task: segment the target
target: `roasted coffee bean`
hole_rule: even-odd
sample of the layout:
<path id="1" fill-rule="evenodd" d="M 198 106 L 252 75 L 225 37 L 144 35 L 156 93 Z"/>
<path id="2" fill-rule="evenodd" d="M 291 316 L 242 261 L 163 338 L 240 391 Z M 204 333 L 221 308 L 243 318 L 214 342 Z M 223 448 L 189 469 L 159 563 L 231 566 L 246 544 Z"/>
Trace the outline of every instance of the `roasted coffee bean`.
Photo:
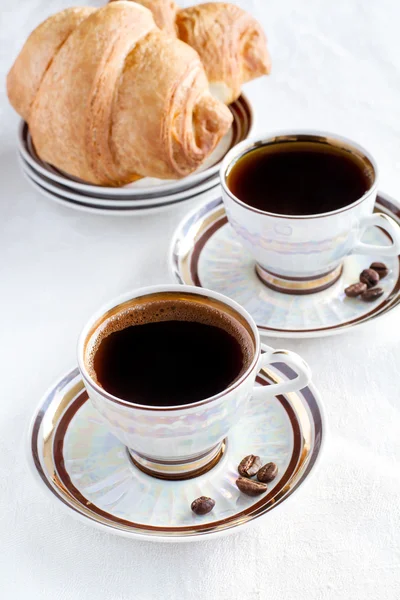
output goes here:
<path id="1" fill-rule="evenodd" d="M 378 273 L 380 279 L 384 278 L 389 273 L 389 269 L 388 268 L 384 263 L 380 262 L 373 262 L 370 266 L 369 268 L 374 270 L 374 271 Z"/>
<path id="2" fill-rule="evenodd" d="M 242 459 L 238 467 L 239 474 L 243 477 L 251 477 L 256 474 L 261 467 L 262 463 L 260 457 L 255 455 L 251 454 Z"/>
<path id="3" fill-rule="evenodd" d="M 384 292 L 382 288 L 378 287 L 374 287 L 374 288 L 367 289 L 361 296 L 362 300 L 367 302 L 371 302 L 377 299 L 381 296 L 382 296 Z"/>
<path id="4" fill-rule="evenodd" d="M 210 512 L 214 508 L 215 504 L 215 500 L 209 497 L 201 496 L 193 501 L 191 505 L 191 509 L 195 514 L 200 515 L 204 515 Z"/>
<path id="5" fill-rule="evenodd" d="M 278 468 L 276 464 L 272 462 L 270 462 L 266 464 L 258 471 L 257 476 L 258 481 L 265 483 L 270 482 L 274 480 L 278 472 Z"/>
<path id="6" fill-rule="evenodd" d="M 351 297 L 356 297 L 358 296 L 367 290 L 367 285 L 366 283 L 358 282 L 347 287 L 344 291 L 346 296 Z"/>
<path id="7" fill-rule="evenodd" d="M 361 272 L 360 277 L 360 282 L 365 283 L 369 289 L 375 286 L 379 281 L 379 277 L 378 273 L 374 270 L 370 268 L 369 269 L 365 269 Z"/>
<path id="8" fill-rule="evenodd" d="M 244 493 L 249 496 L 257 496 L 267 491 L 267 484 L 263 483 L 253 480 L 246 478 L 241 478 L 236 479 L 236 484 L 240 491 Z"/>

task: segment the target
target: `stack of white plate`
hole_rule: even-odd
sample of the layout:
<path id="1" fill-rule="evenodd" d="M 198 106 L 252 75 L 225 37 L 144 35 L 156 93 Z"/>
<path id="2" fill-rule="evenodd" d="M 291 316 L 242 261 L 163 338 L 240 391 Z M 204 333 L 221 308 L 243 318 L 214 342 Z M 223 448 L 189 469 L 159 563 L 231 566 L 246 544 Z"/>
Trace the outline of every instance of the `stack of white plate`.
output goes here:
<path id="1" fill-rule="evenodd" d="M 218 169 L 222 159 L 233 146 L 249 136 L 252 123 L 252 112 L 248 100 L 242 95 L 229 107 L 233 116 L 233 122 L 230 129 L 213 152 L 198 171 L 189 176 L 179 180 L 164 180 L 145 178 L 120 188 L 91 185 L 66 174 L 40 159 L 36 152 L 26 123 L 22 122 L 19 129 L 18 148 L 20 163 L 24 176 L 34 188 L 53 201 L 82 211 L 111 215 L 138 214 L 166 210 L 182 202 L 192 200 L 212 200 L 218 197 L 220 193 Z"/>

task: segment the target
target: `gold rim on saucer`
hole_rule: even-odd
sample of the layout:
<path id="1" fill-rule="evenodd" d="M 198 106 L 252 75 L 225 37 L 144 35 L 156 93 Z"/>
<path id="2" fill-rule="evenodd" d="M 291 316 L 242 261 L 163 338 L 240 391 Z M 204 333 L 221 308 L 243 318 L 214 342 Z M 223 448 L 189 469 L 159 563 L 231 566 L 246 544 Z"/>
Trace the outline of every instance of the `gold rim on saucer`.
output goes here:
<path id="1" fill-rule="evenodd" d="M 28 442 L 28 453 L 33 473 L 44 489 L 66 509 L 84 521 L 112 533 L 158 541 L 181 541 L 207 538 L 235 530 L 274 509 L 299 489 L 312 472 L 320 455 L 325 430 L 319 396 L 312 383 L 301 391 L 274 398 L 265 403 L 249 403 L 248 410 L 235 431 L 231 431 L 223 457 L 211 471 L 193 479 L 184 481 L 164 481 L 144 474 L 132 464 L 124 447 L 108 430 L 87 397 L 78 369 L 73 369 L 44 396 L 32 421 Z M 270 484 L 268 493 L 260 498 L 251 498 L 240 494 L 234 483 L 237 476 L 238 456 L 242 457 L 245 448 L 258 451 L 280 464 L 281 468 L 276 482 Z M 190 501 L 201 494 L 202 490 L 218 498 L 213 512 L 200 518 L 190 512 Z M 260 385 L 266 385 L 294 375 L 284 364 L 277 364 L 270 370 L 263 370 L 257 380 Z"/>
<path id="2" fill-rule="evenodd" d="M 273 290 L 274 284 L 273 277 L 268 287 L 265 281 L 266 273 L 256 273 L 255 262 L 244 248 L 228 222 L 221 198 L 203 204 L 187 215 L 177 227 L 170 248 L 170 268 L 174 277 L 179 283 L 205 287 L 224 294 L 241 304 L 253 317 L 261 334 L 266 336 L 300 338 L 332 335 L 341 333 L 388 313 L 400 303 L 400 257 L 381 258 L 390 267 L 390 275 L 380 283 L 385 293 L 379 300 L 372 304 L 345 297 L 344 288 L 358 280 L 359 273 L 372 262 L 380 260 L 379 256 L 350 255 L 344 259 L 343 272 L 331 274 L 337 279 L 327 289 L 311 294 L 299 294 L 293 295 Z M 384 213 L 400 224 L 400 209 L 390 197 L 379 192 L 374 211 Z M 375 236 L 380 244 L 388 242 L 387 235 L 375 226 L 366 235 Z"/>

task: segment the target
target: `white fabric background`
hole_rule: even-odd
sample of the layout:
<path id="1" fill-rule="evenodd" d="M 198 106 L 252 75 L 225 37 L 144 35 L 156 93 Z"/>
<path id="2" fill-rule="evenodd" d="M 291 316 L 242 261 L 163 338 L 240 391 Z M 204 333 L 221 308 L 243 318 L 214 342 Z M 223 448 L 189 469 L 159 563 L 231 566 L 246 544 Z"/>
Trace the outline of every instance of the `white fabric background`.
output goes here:
<path id="1" fill-rule="evenodd" d="M 195 545 L 156 545 L 125 540 L 98 532 L 75 521 L 44 496 L 28 472 L 24 456 L 25 428 L 34 408 L 49 384 L 75 362 L 75 345 L 80 328 L 93 310 L 111 297 L 129 289 L 168 280 L 166 255 L 171 233 L 187 206 L 161 216 L 116 218 L 85 215 L 55 205 L 32 191 L 19 172 L 15 151 L 17 120 L 1 88 L 0 346 L 0 597 L 5 599 L 60 600 L 188 599 L 193 598 L 267 600 L 393 600 L 400 597 L 400 471 L 400 412 L 399 407 L 400 311 L 364 329 L 334 338 L 300 341 L 270 341 L 301 353 L 313 368 L 315 382 L 323 396 L 331 432 L 321 468 L 313 481 L 277 514 L 273 512 L 242 534 Z M 375 154 L 381 169 L 381 188 L 400 199 L 400 3 L 396 0 L 257 0 L 237 2 L 260 19 L 268 33 L 274 73 L 245 87 L 256 112 L 256 132 L 293 127 L 314 127 L 335 131 L 358 140 Z M 5 74 L 30 31 L 49 14 L 68 6 L 68 0 L 1 0 L 1 71 Z"/>

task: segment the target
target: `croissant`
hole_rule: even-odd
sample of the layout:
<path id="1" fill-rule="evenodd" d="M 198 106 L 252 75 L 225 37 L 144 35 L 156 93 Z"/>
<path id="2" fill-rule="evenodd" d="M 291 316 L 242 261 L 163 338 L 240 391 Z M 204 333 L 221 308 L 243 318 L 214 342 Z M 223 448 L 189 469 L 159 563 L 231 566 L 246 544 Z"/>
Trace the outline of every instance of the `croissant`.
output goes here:
<path id="1" fill-rule="evenodd" d="M 259 23 L 248 13 L 237 6 L 226 3 L 206 3 L 179 11 L 176 20 L 176 25 L 179 39 L 187 43 L 197 51 L 205 68 L 213 94 L 227 104 L 234 101 L 240 95 L 242 84 L 270 72 L 271 64 L 266 45 L 266 37 Z"/>
<path id="2" fill-rule="evenodd" d="M 173 34 L 196 50 L 200 56 L 208 78 L 213 95 L 228 105 L 240 96 L 242 84 L 269 73 L 271 68 L 271 61 L 267 48 L 265 35 L 259 23 L 249 14 L 237 6 L 226 3 L 213 2 L 198 5 L 178 11 L 176 5 L 169 0 L 135 0 L 151 9 L 159 27 Z M 175 18 L 175 29 L 171 25 Z"/>
<path id="3" fill-rule="evenodd" d="M 176 37 L 175 20 L 178 7 L 173 0 L 132 0 L 151 10 L 156 25 L 167 33 Z M 117 0 L 108 0 L 111 2 L 115 2 Z"/>
<path id="4" fill-rule="evenodd" d="M 123 185 L 143 176 L 169 179 L 183 177 L 197 168 L 214 148 L 231 124 L 232 117 L 228 108 L 209 94 L 206 74 L 197 53 L 190 47 L 158 29 L 149 10 L 135 3 L 119 1 L 98 9 L 68 9 L 50 18 L 31 34 L 9 74 L 7 83 L 10 102 L 28 123 L 36 151 L 41 158 L 69 174 L 89 182 L 110 186 Z"/>

